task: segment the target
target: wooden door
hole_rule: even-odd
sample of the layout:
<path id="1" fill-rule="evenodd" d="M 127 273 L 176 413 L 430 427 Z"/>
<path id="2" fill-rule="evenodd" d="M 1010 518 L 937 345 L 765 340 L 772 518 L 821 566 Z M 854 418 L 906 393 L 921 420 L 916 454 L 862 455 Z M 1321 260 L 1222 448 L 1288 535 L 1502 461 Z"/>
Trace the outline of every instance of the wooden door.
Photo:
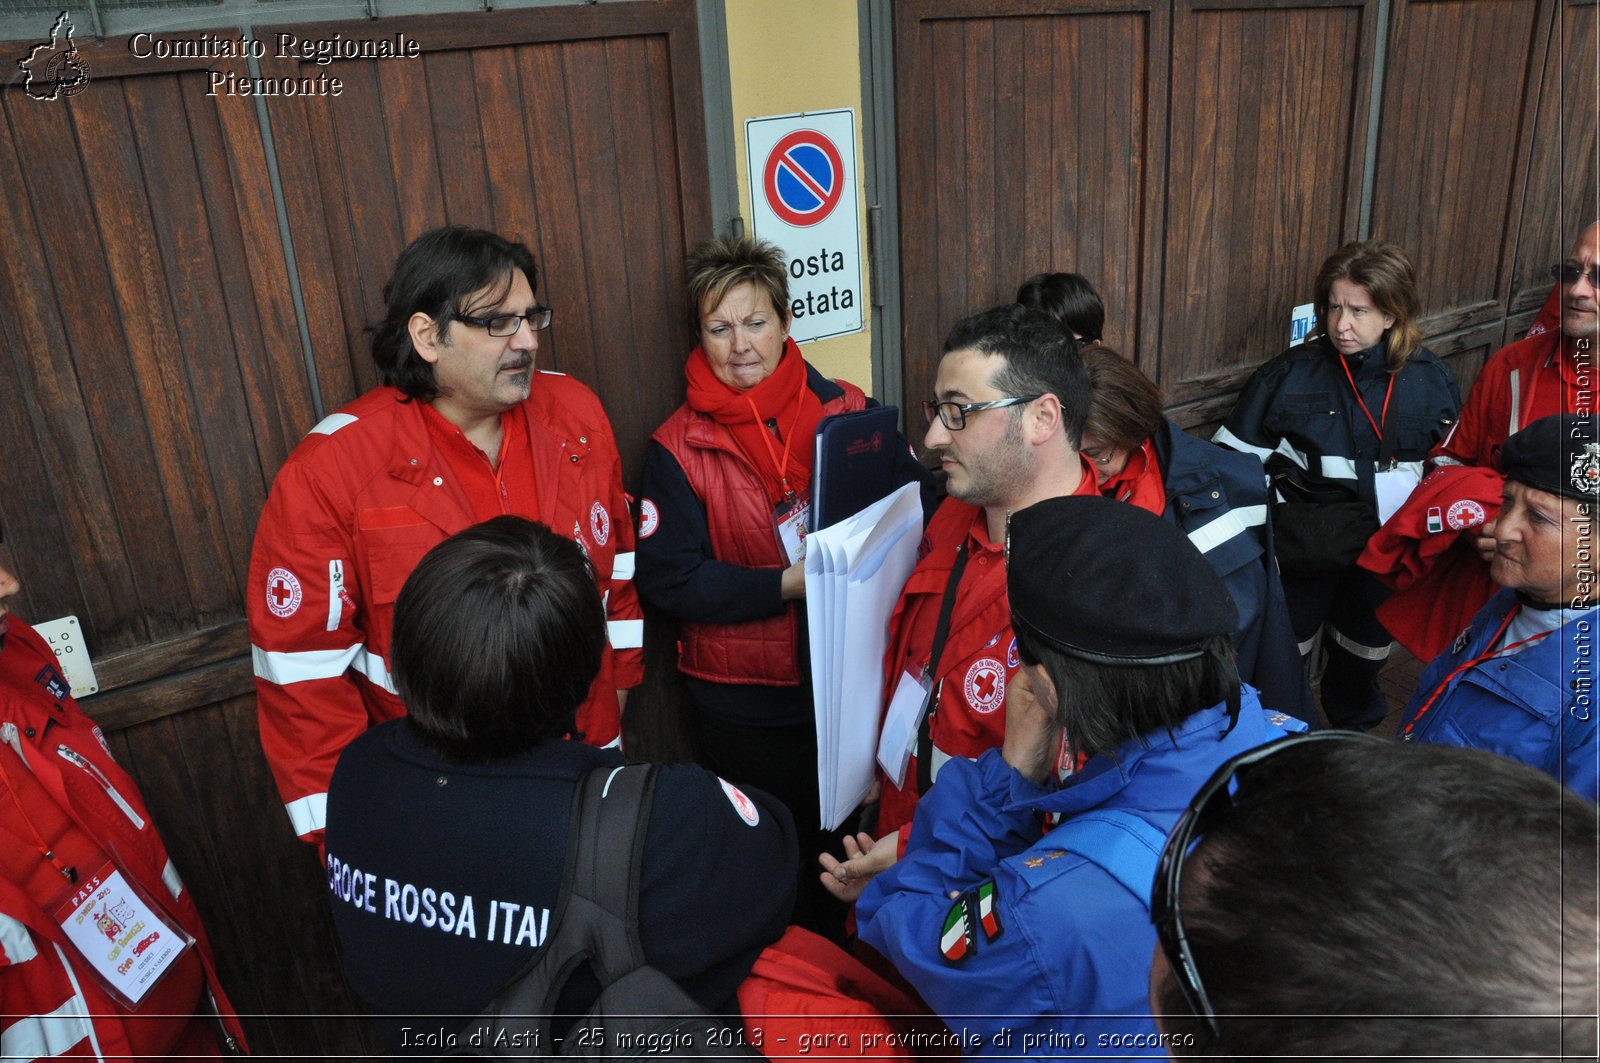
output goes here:
<path id="1" fill-rule="evenodd" d="M 26 619 L 78 615 L 103 691 L 82 700 L 138 783 L 207 924 L 223 978 L 257 1052 L 340 1060 L 376 1050 L 340 977 L 322 873 L 311 850 L 295 840 L 260 751 L 244 609 L 248 558 L 257 516 L 278 466 L 317 418 L 375 382 L 362 330 L 381 309 L 380 289 L 401 246 L 423 230 L 448 222 L 485 226 L 523 238 L 539 256 L 541 294 L 557 308 L 551 367 L 576 374 L 601 394 L 636 479 L 647 433 L 681 401 L 682 256 L 709 232 L 694 4 L 679 0 L 256 29 L 265 40 L 281 28 L 309 37 L 373 38 L 402 32 L 420 42 L 421 59 L 345 61 L 307 71 L 341 77 L 340 97 L 270 99 L 265 127 L 252 97 L 207 93 L 209 70 L 251 77 L 244 62 L 136 58 L 126 38 L 76 41 L 92 77 L 76 96 L 32 100 L 15 83 L 0 91 L 0 439 L 0 561 L 25 584 L 14 611 Z M 293 65 L 266 58 L 263 76 L 295 75 Z M 28 54 L 24 42 L 0 46 L 0 55 Z"/>
<path id="2" fill-rule="evenodd" d="M 1226 415 L 1248 374 L 1287 346 L 1291 307 L 1311 300 L 1316 269 L 1341 242 L 1368 236 L 1396 240 L 1418 263 L 1429 343 L 1454 366 L 1465 392 L 1485 356 L 1524 328 L 1550 289 L 1545 271 L 1596 213 L 1596 7 L 1581 0 L 1396 0 L 1381 27 L 1377 0 L 1176 0 L 1084 2 L 931 0 L 898 4 L 895 36 L 903 323 L 903 377 L 908 402 L 928 395 L 943 333 L 961 316 L 1012 298 L 1022 278 L 1037 271 L 1072 270 L 1095 281 L 1107 303 L 1107 339 L 1162 385 L 1170 411 L 1184 425 L 1211 425 Z"/>

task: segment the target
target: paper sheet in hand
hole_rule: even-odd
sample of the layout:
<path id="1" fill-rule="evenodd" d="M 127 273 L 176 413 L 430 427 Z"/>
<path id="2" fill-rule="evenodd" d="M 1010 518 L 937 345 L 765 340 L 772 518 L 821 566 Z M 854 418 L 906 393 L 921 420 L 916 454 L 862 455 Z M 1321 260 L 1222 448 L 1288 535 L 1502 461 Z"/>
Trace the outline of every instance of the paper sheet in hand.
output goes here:
<path id="1" fill-rule="evenodd" d="M 923 525 L 919 488 L 909 483 L 853 516 L 809 535 L 805 566 L 807 606 L 818 745 L 819 797 L 823 827 L 833 830 L 856 808 L 871 786 L 878 736 L 883 657 L 888 647 L 888 622 L 894 605 L 914 564 Z"/>

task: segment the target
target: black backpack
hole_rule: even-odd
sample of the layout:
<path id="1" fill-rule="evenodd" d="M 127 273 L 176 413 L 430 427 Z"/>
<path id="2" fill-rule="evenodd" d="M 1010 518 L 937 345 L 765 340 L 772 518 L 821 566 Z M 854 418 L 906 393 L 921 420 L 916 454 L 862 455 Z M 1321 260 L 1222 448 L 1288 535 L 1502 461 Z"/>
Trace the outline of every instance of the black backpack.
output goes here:
<path id="1" fill-rule="evenodd" d="M 646 963 L 640 944 L 638 910 L 640 868 L 657 769 L 651 765 L 594 768 L 580 781 L 574 805 L 554 932 L 543 948 L 479 1015 L 458 1033 L 451 1056 L 539 1059 L 594 1057 L 621 1059 L 760 1056 L 743 1045 L 742 1031 L 726 1029 L 721 1020 L 708 1014 L 671 979 Z M 602 988 L 591 1007 L 558 1038 L 552 1031 L 552 1014 L 566 982 L 587 960 Z"/>

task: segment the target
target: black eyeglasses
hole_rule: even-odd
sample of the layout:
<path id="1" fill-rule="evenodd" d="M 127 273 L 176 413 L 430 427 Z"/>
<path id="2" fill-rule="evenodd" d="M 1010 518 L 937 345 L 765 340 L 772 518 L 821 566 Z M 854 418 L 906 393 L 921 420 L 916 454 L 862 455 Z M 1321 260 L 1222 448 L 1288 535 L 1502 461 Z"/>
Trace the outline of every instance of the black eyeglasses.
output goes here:
<path id="1" fill-rule="evenodd" d="M 1326 729 L 1277 740 L 1239 754 L 1223 764 L 1199 790 L 1171 832 L 1159 860 L 1151 896 L 1151 913 L 1162 949 L 1189 1009 L 1201 1020 L 1219 1047 L 1221 1042 L 1216 1013 L 1205 990 L 1187 939 L 1180 909 L 1180 885 L 1184 864 L 1196 841 L 1225 816 L 1262 763 L 1284 751 L 1310 743 L 1333 741 L 1384 744 L 1384 740 L 1373 735 Z"/>
<path id="2" fill-rule="evenodd" d="M 457 320 L 470 325 L 486 329 L 492 337 L 506 337 L 516 334 L 525 319 L 532 330 L 537 331 L 548 328 L 553 318 L 553 309 L 545 307 L 536 307 L 521 315 L 513 314 L 501 314 L 488 317 L 477 317 L 460 314 L 451 315 Z"/>
<path id="3" fill-rule="evenodd" d="M 1585 271 L 1581 266 L 1565 263 L 1553 265 L 1550 269 L 1550 275 L 1552 279 L 1564 285 L 1575 284 L 1578 280 L 1586 278 L 1593 287 L 1600 289 L 1600 262 L 1598 262 Z"/>
<path id="4" fill-rule="evenodd" d="M 936 415 L 945 428 L 950 431 L 959 431 L 965 428 L 967 414 L 984 410 L 1002 408 L 1028 403 L 1040 398 L 1043 394 L 1036 394 L 1031 396 L 1019 397 L 1011 397 L 995 400 L 971 403 L 941 402 L 924 401 L 922 404 L 927 422 L 931 425 Z"/>

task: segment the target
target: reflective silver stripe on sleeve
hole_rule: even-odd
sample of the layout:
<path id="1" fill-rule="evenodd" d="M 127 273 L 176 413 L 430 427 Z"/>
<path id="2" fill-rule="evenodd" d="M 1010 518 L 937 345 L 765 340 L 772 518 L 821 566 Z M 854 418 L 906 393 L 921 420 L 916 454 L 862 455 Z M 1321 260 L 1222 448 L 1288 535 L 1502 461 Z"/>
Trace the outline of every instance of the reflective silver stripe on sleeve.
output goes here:
<path id="1" fill-rule="evenodd" d="M 1510 395 L 1511 399 L 1508 432 L 1508 437 L 1519 430 L 1520 410 L 1520 369 L 1513 369 L 1509 376 Z"/>
<path id="2" fill-rule="evenodd" d="M 1203 554 L 1247 531 L 1251 528 L 1265 524 L 1267 511 L 1264 505 L 1235 508 L 1224 513 L 1214 520 L 1188 534 L 1192 544 Z"/>
<path id="3" fill-rule="evenodd" d="M 1358 476 L 1355 462 L 1352 458 L 1324 456 L 1320 458 L 1320 471 L 1323 476 L 1330 479 L 1338 479 L 1357 480 Z"/>
<path id="4" fill-rule="evenodd" d="M 612 575 L 612 580 L 630 580 L 634 579 L 635 563 L 635 552 L 616 553 L 613 560 Z"/>
<path id="5" fill-rule="evenodd" d="M 641 648 L 643 643 L 644 625 L 643 619 L 637 620 L 612 620 L 607 623 L 608 636 L 613 649 L 620 650 Z"/>
<path id="6" fill-rule="evenodd" d="M 297 836 L 303 837 L 315 831 L 325 829 L 327 794 L 323 792 L 309 795 L 284 804 Z"/>
<path id="7" fill-rule="evenodd" d="M 252 645 L 253 671 L 256 677 L 280 686 L 313 680 L 337 678 L 353 667 L 375 684 L 392 694 L 397 693 L 382 656 L 369 650 L 362 642 L 343 649 L 294 651 L 268 651 Z"/>
<path id="8" fill-rule="evenodd" d="M 32 959 L 38 954 L 30 933 L 25 924 L 8 915 L 0 914 L 0 949 L 4 954 L 8 965 L 14 966 Z"/>
<path id="9" fill-rule="evenodd" d="M 167 888 L 174 899 L 179 898 L 184 888 L 181 878 L 172 862 L 169 858 L 162 871 L 161 877 L 163 883 Z"/>
<path id="10" fill-rule="evenodd" d="M 363 642 L 341 649 L 292 651 L 268 651 L 252 644 L 252 657 L 254 673 L 257 678 L 280 685 L 342 676 L 356 657 L 366 649 Z"/>
<path id="11" fill-rule="evenodd" d="M 1343 635 L 1330 625 L 1325 628 L 1328 635 L 1334 643 L 1351 654 L 1368 660 L 1377 661 L 1387 660 L 1390 655 L 1391 645 L 1387 644 L 1380 648 L 1367 646 L 1353 641 Z"/>
<path id="12" fill-rule="evenodd" d="M 352 663 L 356 670 L 366 676 L 369 680 L 389 693 L 398 696 L 398 692 L 390 676 L 384 657 L 363 647 Z"/>
<path id="13" fill-rule="evenodd" d="M 342 413 L 334 413 L 326 416 L 312 428 L 308 434 L 315 434 L 332 435 L 340 429 L 359 420 L 353 415 Z"/>
<path id="14" fill-rule="evenodd" d="M 1212 436 L 1212 442 L 1239 451 L 1256 455 L 1264 462 L 1275 452 L 1271 449 L 1261 447 L 1245 442 L 1230 431 L 1227 427 L 1223 426 Z"/>
<path id="15" fill-rule="evenodd" d="M 64 1056 L 75 1045 L 88 1038 L 94 1058 L 104 1059 L 76 977 L 61 947 L 52 943 L 73 990 L 73 995 L 51 1012 L 20 1017 L 0 1033 L 0 1058 L 27 1060 Z"/>
<path id="16" fill-rule="evenodd" d="M 954 759 L 962 759 L 973 760 L 977 758 L 959 758 L 943 750 L 936 745 L 930 745 L 930 781 L 936 781 L 939 772 L 945 764 Z"/>

